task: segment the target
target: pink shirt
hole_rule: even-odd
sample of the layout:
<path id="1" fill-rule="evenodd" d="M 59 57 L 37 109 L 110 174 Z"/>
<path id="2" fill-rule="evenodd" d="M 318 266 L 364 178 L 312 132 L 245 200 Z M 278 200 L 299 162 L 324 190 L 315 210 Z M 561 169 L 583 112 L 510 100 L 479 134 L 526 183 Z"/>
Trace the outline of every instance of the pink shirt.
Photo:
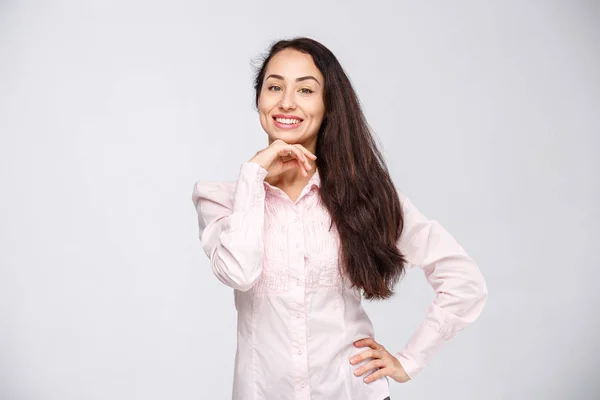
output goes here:
<path id="1" fill-rule="evenodd" d="M 372 324 L 361 304 L 361 296 L 338 271 L 339 236 L 334 228 L 329 232 L 330 216 L 319 199 L 320 177 L 317 169 L 295 203 L 280 189 L 263 181 L 268 172 L 256 163 L 247 162 L 242 164 L 237 182 L 196 182 L 192 198 L 197 210 L 202 248 L 209 258 L 214 273 L 219 280 L 233 289 L 238 318 L 233 400 L 381 400 L 389 396 L 388 377 L 368 384 L 352 373 L 360 364 L 350 365 L 349 358 L 367 349 L 353 346 L 354 341 L 375 335 Z M 464 250 L 438 222 L 428 219 L 416 209 L 406 197 L 399 193 L 404 213 L 404 229 L 397 245 L 407 259 L 408 267 L 419 265 L 437 295 L 430 306 L 423 322 L 403 349 L 395 354 L 410 377 L 414 377 L 443 343 L 478 317 L 486 301 L 487 291 L 485 282 L 477 266 Z"/>

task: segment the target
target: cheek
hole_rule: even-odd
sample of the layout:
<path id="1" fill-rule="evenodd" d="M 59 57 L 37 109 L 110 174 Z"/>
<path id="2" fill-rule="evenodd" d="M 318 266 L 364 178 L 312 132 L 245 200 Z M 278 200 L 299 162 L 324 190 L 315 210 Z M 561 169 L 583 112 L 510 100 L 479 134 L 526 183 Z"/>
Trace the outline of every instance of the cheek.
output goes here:
<path id="1" fill-rule="evenodd" d="M 267 97 L 261 96 L 257 105 L 257 109 L 258 113 L 259 121 L 264 131 L 267 132 L 271 131 L 273 128 L 273 123 L 270 114 L 272 110 L 272 100 Z"/>
<path id="2" fill-rule="evenodd" d="M 259 101 L 257 108 L 258 110 L 259 116 L 261 120 L 266 120 L 267 115 L 268 117 L 269 110 L 264 101 Z"/>
<path id="3" fill-rule="evenodd" d="M 312 117 L 316 120 L 320 121 L 324 118 L 325 110 L 323 103 L 317 103 L 312 105 L 310 113 Z"/>
<path id="4" fill-rule="evenodd" d="M 315 117 L 324 115 L 325 109 L 324 102 L 322 97 L 318 97 L 320 98 L 314 98 L 311 105 L 312 112 Z"/>
<path id="5" fill-rule="evenodd" d="M 261 95 L 258 102 L 258 111 L 261 115 L 265 114 L 269 114 L 272 110 L 277 104 L 277 100 L 274 96 L 270 96 L 268 94 L 264 95 Z"/>
<path id="6" fill-rule="evenodd" d="M 262 110 L 259 109 L 259 120 L 261 125 L 265 130 L 269 128 L 269 115 Z"/>

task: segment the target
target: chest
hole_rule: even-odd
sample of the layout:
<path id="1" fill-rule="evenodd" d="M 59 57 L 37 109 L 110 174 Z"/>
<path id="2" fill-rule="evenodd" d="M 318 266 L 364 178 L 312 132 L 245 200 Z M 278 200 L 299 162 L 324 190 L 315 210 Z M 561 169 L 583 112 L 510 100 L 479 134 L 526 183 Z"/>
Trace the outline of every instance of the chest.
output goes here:
<path id="1" fill-rule="evenodd" d="M 323 205 L 317 192 L 303 198 L 296 204 L 290 201 L 278 201 L 278 199 L 268 199 L 265 203 L 265 213 L 263 234 L 264 252 L 263 271 L 256 288 L 258 293 L 269 293 L 286 292 L 292 286 L 302 286 L 306 288 L 313 288 L 337 286 L 341 284 L 341 270 L 339 262 L 340 239 L 336 227 L 332 226 L 329 212 Z"/>

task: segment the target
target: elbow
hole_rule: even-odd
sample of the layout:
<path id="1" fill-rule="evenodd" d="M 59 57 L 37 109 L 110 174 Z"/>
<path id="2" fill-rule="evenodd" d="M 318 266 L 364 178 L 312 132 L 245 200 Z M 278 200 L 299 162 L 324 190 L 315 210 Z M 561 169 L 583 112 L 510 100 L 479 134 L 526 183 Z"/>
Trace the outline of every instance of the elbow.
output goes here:
<path id="1" fill-rule="evenodd" d="M 234 289 L 241 291 L 246 292 L 253 288 L 260 277 L 262 273 L 263 255 L 264 254 L 260 253 L 251 258 L 251 262 L 248 258 L 243 263 L 236 260 L 229 260 L 225 261 L 216 254 L 212 261 L 212 268 L 215 275 L 222 283 Z"/>
<path id="2" fill-rule="evenodd" d="M 487 302 L 488 292 L 487 286 L 485 281 L 481 275 L 480 275 L 479 279 L 473 281 L 471 288 L 471 292 L 470 296 L 471 302 L 471 323 L 478 319 L 484 308 Z"/>
<path id="3" fill-rule="evenodd" d="M 478 292 L 476 298 L 475 296 L 475 300 L 473 308 L 474 312 L 473 313 L 473 322 L 478 319 L 481 314 L 487 303 L 487 289 L 484 285 Z"/>
<path id="4" fill-rule="evenodd" d="M 261 267 L 257 266 L 254 268 L 252 268 L 250 273 L 247 273 L 241 276 L 240 279 L 233 279 L 229 281 L 229 286 L 239 291 L 246 292 L 253 288 L 257 282 L 261 275 L 262 269 Z"/>
<path id="5" fill-rule="evenodd" d="M 476 293 L 478 300 L 478 302 L 482 304 L 482 307 L 486 304 L 488 295 L 488 291 L 486 282 L 482 275 L 480 273 L 480 277 L 476 286 Z"/>
<path id="6" fill-rule="evenodd" d="M 484 282 L 480 288 L 479 291 L 480 300 L 479 301 L 484 304 L 488 303 L 487 302 L 488 293 L 487 286 Z"/>
<path id="7" fill-rule="evenodd" d="M 487 302 L 488 293 L 486 283 L 480 273 L 477 277 L 472 277 L 464 282 L 460 289 L 455 292 L 455 297 L 458 303 L 460 304 L 455 311 L 454 314 L 460 321 L 459 325 L 460 329 L 475 322 L 480 316 Z"/>
<path id="8" fill-rule="evenodd" d="M 247 281 L 240 283 L 232 285 L 230 286 L 234 289 L 244 292 L 246 292 L 253 288 L 257 280 L 249 280 L 251 281 Z"/>

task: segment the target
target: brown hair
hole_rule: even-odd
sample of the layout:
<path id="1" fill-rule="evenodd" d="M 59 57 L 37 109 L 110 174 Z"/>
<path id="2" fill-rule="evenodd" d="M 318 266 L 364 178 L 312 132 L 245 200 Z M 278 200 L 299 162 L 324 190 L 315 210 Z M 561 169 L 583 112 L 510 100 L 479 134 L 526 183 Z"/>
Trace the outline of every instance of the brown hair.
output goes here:
<path id="1" fill-rule="evenodd" d="M 316 161 L 321 180 L 321 197 L 324 205 L 328 210 L 340 236 L 340 256 L 346 274 L 353 286 L 362 289 L 365 299 L 384 299 L 392 296 L 394 286 L 404 273 L 405 258 L 396 246 L 404 224 L 399 196 L 390 177 L 386 164 L 376 144 L 363 113 L 357 96 L 348 77 L 334 54 L 322 44 L 312 39 L 302 37 L 289 40 L 282 40 L 272 44 L 256 71 L 254 86 L 256 108 L 261 93 L 266 67 L 273 56 L 280 51 L 289 48 L 311 55 L 316 66 L 324 76 L 325 82 L 324 96 L 325 116 L 317 136 Z"/>

